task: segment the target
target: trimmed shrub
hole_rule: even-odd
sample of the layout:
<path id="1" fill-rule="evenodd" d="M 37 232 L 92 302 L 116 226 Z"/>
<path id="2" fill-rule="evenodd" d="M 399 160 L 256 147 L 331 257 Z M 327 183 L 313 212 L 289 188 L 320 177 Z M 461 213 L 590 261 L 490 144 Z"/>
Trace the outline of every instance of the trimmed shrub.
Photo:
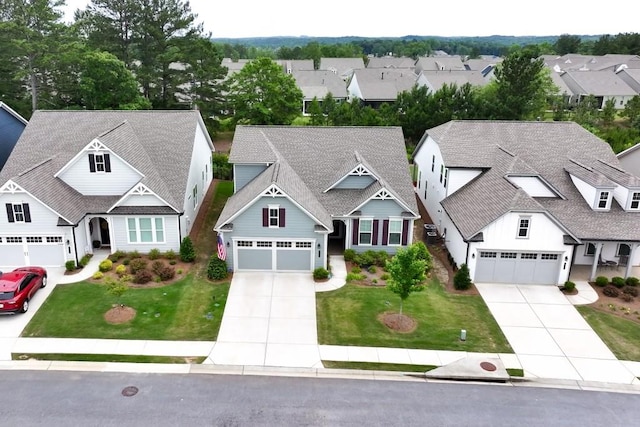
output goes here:
<path id="1" fill-rule="evenodd" d="M 638 296 L 640 292 L 637 287 L 629 286 L 625 286 L 622 290 L 623 293 L 626 294 L 633 295 L 631 296 L 636 297 Z"/>
<path id="2" fill-rule="evenodd" d="M 160 271 L 166 265 L 161 261 L 157 260 L 153 262 L 151 266 L 151 270 L 157 275 L 160 275 Z"/>
<path id="3" fill-rule="evenodd" d="M 349 282 L 362 280 L 365 278 L 364 275 L 357 273 L 348 273 L 346 277 L 346 282 Z"/>
<path id="4" fill-rule="evenodd" d="M 83 268 L 87 266 L 90 261 L 91 257 L 92 259 L 92 254 L 86 254 L 80 259 L 79 264 Z"/>
<path id="5" fill-rule="evenodd" d="M 65 262 L 65 267 L 66 271 L 72 271 L 76 269 L 76 264 L 75 260 L 70 260 Z"/>
<path id="6" fill-rule="evenodd" d="M 95 280 L 99 280 L 103 278 L 104 277 L 104 273 L 100 271 L 96 271 L 92 276 L 93 279 Z"/>
<path id="7" fill-rule="evenodd" d="M 623 292 L 620 296 L 621 299 L 626 302 L 631 302 L 635 299 L 634 298 L 632 295 L 624 293 Z"/>
<path id="8" fill-rule="evenodd" d="M 356 254 L 357 254 L 355 250 L 351 249 L 346 249 L 343 254 L 344 260 L 347 262 L 353 262 L 355 259 Z"/>
<path id="9" fill-rule="evenodd" d="M 174 250 L 168 250 L 164 253 L 163 257 L 168 260 L 174 260 L 177 256 Z"/>
<path id="10" fill-rule="evenodd" d="M 469 270 L 467 265 L 463 263 L 460 268 L 455 274 L 454 279 L 454 286 L 456 290 L 467 290 L 471 288 L 472 282 L 470 276 Z"/>
<path id="11" fill-rule="evenodd" d="M 352 266 L 351 272 L 357 274 L 361 273 L 362 270 L 361 269 L 359 266 L 354 266 L 353 268 Z"/>
<path id="12" fill-rule="evenodd" d="M 183 237 L 180 247 L 180 259 L 184 262 L 193 262 L 196 257 L 196 253 L 192 241 L 189 236 Z"/>
<path id="13" fill-rule="evenodd" d="M 147 265 L 147 261 L 145 259 L 139 258 L 134 258 L 136 259 L 132 259 L 128 266 L 131 274 L 135 275 L 140 271 L 146 269 Z"/>
<path id="14" fill-rule="evenodd" d="M 122 263 L 123 265 L 128 266 L 131 260 L 128 258 L 124 258 L 122 261 Z"/>
<path id="15" fill-rule="evenodd" d="M 135 250 L 128 253 L 128 257 L 131 259 L 136 259 L 141 257 L 141 254 L 136 250 Z"/>
<path id="16" fill-rule="evenodd" d="M 106 272 L 112 270 L 113 266 L 113 262 L 109 259 L 106 259 L 99 263 L 99 270 L 102 272 Z"/>
<path id="17" fill-rule="evenodd" d="M 153 248 L 155 249 L 151 249 L 148 254 L 148 258 L 151 260 L 156 260 L 160 258 L 161 257 L 161 253 L 160 250 Z"/>
<path id="18" fill-rule="evenodd" d="M 329 271 L 324 268 L 320 267 L 313 270 L 313 278 L 316 280 L 321 280 L 328 279 L 329 275 Z"/>
<path id="19" fill-rule="evenodd" d="M 371 250 L 367 250 L 367 251 L 357 254 L 353 262 L 362 267 L 367 267 L 376 264 L 376 260 L 378 259 L 378 255 L 375 251 Z"/>
<path id="20" fill-rule="evenodd" d="M 621 277 L 617 276 L 611 279 L 611 283 L 616 287 L 620 289 L 624 287 L 625 285 L 625 279 Z"/>
<path id="21" fill-rule="evenodd" d="M 113 262 L 117 262 L 121 259 L 127 256 L 126 252 L 121 250 L 118 250 L 111 254 L 110 254 L 108 258 Z"/>
<path id="22" fill-rule="evenodd" d="M 390 275 L 387 273 L 383 273 L 380 277 L 381 280 L 385 280 L 386 281 L 390 279 Z"/>
<path id="23" fill-rule="evenodd" d="M 133 276 L 129 274 L 124 274 L 120 277 L 119 281 L 124 282 L 122 283 L 127 283 L 132 281 L 133 280 Z"/>
<path id="24" fill-rule="evenodd" d="M 173 279 L 175 276 L 175 268 L 170 266 L 164 265 L 162 265 L 162 266 L 157 273 L 158 277 L 163 281 L 167 281 Z"/>
<path id="25" fill-rule="evenodd" d="M 127 267 L 126 266 L 121 264 L 116 267 L 115 271 L 118 276 L 122 276 L 125 274 L 126 274 Z"/>
<path id="26" fill-rule="evenodd" d="M 140 269 L 135 273 L 133 281 L 138 284 L 145 284 L 152 280 L 153 279 L 153 275 L 149 270 L 145 269 Z"/>
<path id="27" fill-rule="evenodd" d="M 640 279 L 636 278 L 638 277 L 633 277 L 631 276 L 627 278 L 626 279 L 625 281 L 627 286 L 638 286 L 640 283 Z"/>
<path id="28" fill-rule="evenodd" d="M 375 266 L 370 266 L 367 270 L 370 274 L 374 274 L 378 271 L 377 270 Z"/>
<path id="29" fill-rule="evenodd" d="M 219 259 L 216 255 L 212 255 L 209 259 L 207 267 L 207 277 L 212 280 L 222 280 L 228 277 L 228 273 L 226 261 Z"/>
<path id="30" fill-rule="evenodd" d="M 600 287 L 604 287 L 608 285 L 609 283 L 609 279 L 605 276 L 597 276 L 595 280 L 595 284 Z"/>
<path id="31" fill-rule="evenodd" d="M 574 282 L 570 281 L 566 281 L 564 284 L 563 289 L 564 290 L 568 292 L 572 292 L 575 290 L 576 286 Z"/>
<path id="32" fill-rule="evenodd" d="M 177 263 L 178 262 L 174 259 L 173 259 L 169 261 L 169 264 L 172 265 L 176 265 Z"/>
<path id="33" fill-rule="evenodd" d="M 176 273 L 180 275 L 181 274 L 183 273 L 183 270 L 179 268 L 179 269 L 176 270 Z"/>
<path id="34" fill-rule="evenodd" d="M 605 296 L 616 298 L 620 295 L 620 291 L 616 288 L 612 286 L 605 286 L 602 291 Z"/>
<path id="35" fill-rule="evenodd" d="M 386 251 L 382 250 L 380 251 L 375 252 L 374 263 L 376 266 L 383 267 L 385 266 L 390 257 L 388 253 Z"/>

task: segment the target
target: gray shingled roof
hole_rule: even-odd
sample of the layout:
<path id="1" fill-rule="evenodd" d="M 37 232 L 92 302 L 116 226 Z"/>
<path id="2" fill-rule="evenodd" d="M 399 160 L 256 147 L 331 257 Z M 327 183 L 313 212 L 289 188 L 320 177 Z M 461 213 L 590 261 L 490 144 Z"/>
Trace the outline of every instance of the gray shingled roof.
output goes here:
<path id="1" fill-rule="evenodd" d="M 462 71 L 465 70 L 464 64 L 459 56 L 439 56 L 437 57 L 419 57 L 415 64 L 416 72 L 427 71 L 434 71 L 445 70 L 449 71 L 454 70 Z"/>
<path id="2" fill-rule="evenodd" d="M 485 169 L 483 173 L 441 203 L 465 239 L 471 238 L 491 222 L 509 211 L 535 211 L 546 212 L 572 234 L 580 239 L 640 241 L 640 213 L 626 212 L 614 200 L 610 212 L 595 212 L 584 199 L 573 183 L 566 169 L 579 166 L 575 162 L 592 169 L 602 168 L 605 163 L 615 168 L 619 168 L 619 162 L 607 143 L 573 122 L 515 122 L 487 121 L 452 121 L 427 131 L 441 149 L 445 164 L 449 167 L 459 167 Z M 505 174 L 511 170 L 516 162 L 524 162 L 561 194 L 564 198 L 532 198 L 508 182 Z"/>
<path id="3" fill-rule="evenodd" d="M 447 85 L 451 85 L 455 84 L 458 88 L 468 83 L 474 86 L 484 86 L 489 83 L 489 80 L 484 77 L 479 71 L 458 70 L 456 71 L 423 71 L 422 75 L 426 80 L 428 85 L 432 90 L 436 91 Z"/>
<path id="4" fill-rule="evenodd" d="M 356 69 L 361 69 L 365 68 L 364 60 L 360 57 L 358 58 L 324 58 L 324 57 L 320 59 L 319 70 L 326 70 L 335 71 L 340 77 Z"/>
<path id="5" fill-rule="evenodd" d="M 413 73 L 413 71 L 406 69 L 362 69 L 360 70 L 355 70 L 352 79 L 356 79 L 364 100 L 369 100 L 373 101 L 382 100 L 390 100 L 395 101 L 399 93 L 411 90 L 417 83 L 418 76 Z"/>
<path id="6" fill-rule="evenodd" d="M 560 76 L 575 95 L 584 94 L 598 96 L 630 96 L 637 95 L 637 92 L 626 83 L 616 74 L 612 71 L 567 71 Z"/>
<path id="7" fill-rule="evenodd" d="M 366 68 L 374 69 L 381 68 L 399 68 L 397 69 L 406 68 L 414 69 L 415 65 L 415 60 L 411 58 L 405 57 L 398 57 L 387 56 L 383 57 L 373 57 L 369 58 Z"/>
<path id="8" fill-rule="evenodd" d="M 347 91 L 345 82 L 340 76 L 330 71 L 325 70 L 321 71 L 306 71 L 294 71 L 292 74 L 298 86 L 303 93 L 304 99 L 312 99 L 316 97 L 321 100 L 330 92 L 334 98 L 341 99 L 347 98 Z"/>
<path id="9" fill-rule="evenodd" d="M 347 215 L 382 188 L 386 188 L 415 214 L 418 212 L 406 158 L 402 130 L 398 127 L 299 127 L 277 126 L 237 126 L 229 159 L 231 163 L 245 164 L 250 163 L 268 163 L 272 165 L 230 198 L 214 228 L 220 228 L 257 196 L 274 183 L 325 225 L 328 229 L 332 229 L 331 216 Z M 360 162 L 381 178 L 382 184 L 376 181 L 364 189 L 334 189 L 324 192 L 341 177 L 331 171 L 343 171 L 347 173 Z M 360 159 L 356 159 L 356 151 Z"/>
<path id="10" fill-rule="evenodd" d="M 67 220 L 76 223 L 87 213 L 104 213 L 122 196 L 83 196 L 54 175 L 95 138 L 146 176 L 140 181 L 178 210 L 182 210 L 196 131 L 200 117 L 198 111 L 36 111 L 25 129 L 5 167 L 0 174 L 0 184 L 12 179 L 19 185 L 42 201 Z"/>

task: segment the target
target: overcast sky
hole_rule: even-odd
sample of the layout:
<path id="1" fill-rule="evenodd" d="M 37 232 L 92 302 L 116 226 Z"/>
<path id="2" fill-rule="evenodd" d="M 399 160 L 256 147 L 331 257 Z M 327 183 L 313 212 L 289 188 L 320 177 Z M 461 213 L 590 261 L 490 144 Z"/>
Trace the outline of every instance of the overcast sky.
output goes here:
<path id="1" fill-rule="evenodd" d="M 213 37 L 317 36 L 342 36 L 393 37 L 408 35 L 439 36 L 540 35 L 580 34 L 585 35 L 616 34 L 628 32 L 640 32 L 637 0 L 624 0 L 604 2 L 569 0 L 539 0 L 533 1 L 511 0 L 447 0 L 443 1 L 417 0 L 394 1 L 326 0 L 312 2 L 301 0 L 190 0 L 190 6 L 207 32 L 211 32 Z M 67 0 L 66 16 L 68 21 L 72 21 L 73 13 L 77 8 L 84 9 L 90 0 Z"/>

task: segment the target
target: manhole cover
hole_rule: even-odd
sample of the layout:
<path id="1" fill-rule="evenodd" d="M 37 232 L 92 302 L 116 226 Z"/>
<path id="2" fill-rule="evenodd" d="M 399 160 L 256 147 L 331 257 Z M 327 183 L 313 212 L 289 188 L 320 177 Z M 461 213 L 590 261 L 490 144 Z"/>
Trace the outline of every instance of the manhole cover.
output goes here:
<path id="1" fill-rule="evenodd" d="M 487 371 L 489 371 L 491 372 L 496 370 L 497 368 L 495 365 L 489 362 L 481 362 L 480 365 L 481 368 Z"/>
<path id="2" fill-rule="evenodd" d="M 135 395 L 137 394 L 139 390 L 137 387 L 133 386 L 127 386 L 129 387 L 125 387 L 122 391 L 122 395 L 126 397 L 130 397 Z"/>

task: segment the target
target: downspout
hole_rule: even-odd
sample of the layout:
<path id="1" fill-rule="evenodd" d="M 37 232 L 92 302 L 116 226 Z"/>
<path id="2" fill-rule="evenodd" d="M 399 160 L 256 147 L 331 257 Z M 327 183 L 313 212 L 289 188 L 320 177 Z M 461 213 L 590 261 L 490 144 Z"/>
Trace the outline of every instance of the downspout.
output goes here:
<path id="1" fill-rule="evenodd" d="M 470 246 L 468 240 L 466 243 L 466 251 L 465 262 L 468 267 L 469 264 L 469 256 Z"/>
<path id="2" fill-rule="evenodd" d="M 73 244 L 76 264 L 77 265 L 79 265 L 78 253 L 77 248 L 77 242 L 75 232 L 75 230 L 78 225 L 76 225 L 72 227 Z"/>
<path id="3" fill-rule="evenodd" d="M 182 240 L 182 236 L 180 223 L 180 219 L 184 214 L 184 212 L 180 212 L 178 215 L 178 220 L 177 224 L 179 237 L 179 241 L 181 244 Z"/>

